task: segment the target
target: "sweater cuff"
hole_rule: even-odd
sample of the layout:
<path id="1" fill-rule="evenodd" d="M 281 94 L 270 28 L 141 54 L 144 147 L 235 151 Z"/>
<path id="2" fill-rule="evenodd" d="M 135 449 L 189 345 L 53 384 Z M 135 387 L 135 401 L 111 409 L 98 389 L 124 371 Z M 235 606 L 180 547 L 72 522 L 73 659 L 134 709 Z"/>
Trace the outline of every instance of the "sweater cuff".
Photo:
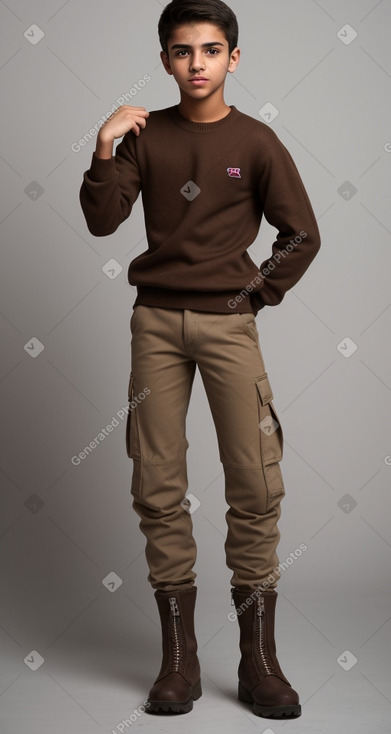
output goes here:
<path id="1" fill-rule="evenodd" d="M 96 156 L 94 151 L 92 157 L 91 166 L 88 174 L 91 181 L 98 182 L 105 182 L 114 178 L 118 174 L 115 164 L 115 159 L 113 155 L 110 159 L 103 159 Z"/>

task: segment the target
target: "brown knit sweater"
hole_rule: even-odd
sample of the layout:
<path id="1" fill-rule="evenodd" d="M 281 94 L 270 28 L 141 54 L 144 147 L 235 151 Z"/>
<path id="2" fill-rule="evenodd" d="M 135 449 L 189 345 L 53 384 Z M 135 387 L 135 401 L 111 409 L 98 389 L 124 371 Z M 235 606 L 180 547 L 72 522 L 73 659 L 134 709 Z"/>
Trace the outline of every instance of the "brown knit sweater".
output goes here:
<path id="1" fill-rule="evenodd" d="M 111 159 L 100 159 L 93 153 L 90 169 L 84 173 L 80 194 L 80 201 L 89 231 L 96 236 L 111 235 L 128 216 L 141 190 L 148 247 L 129 264 L 128 283 L 137 286 L 136 304 L 216 312 L 257 312 L 266 305 L 272 306 L 280 303 L 286 292 L 298 282 L 319 250 L 320 236 L 313 210 L 301 178 L 290 154 L 269 125 L 240 112 L 234 105 L 224 119 L 210 123 L 191 122 L 182 116 L 177 106 L 150 112 L 145 129 L 137 136 L 131 131 L 124 136 Z M 246 251 L 257 237 L 263 216 L 279 231 L 270 253 L 258 268 Z"/>

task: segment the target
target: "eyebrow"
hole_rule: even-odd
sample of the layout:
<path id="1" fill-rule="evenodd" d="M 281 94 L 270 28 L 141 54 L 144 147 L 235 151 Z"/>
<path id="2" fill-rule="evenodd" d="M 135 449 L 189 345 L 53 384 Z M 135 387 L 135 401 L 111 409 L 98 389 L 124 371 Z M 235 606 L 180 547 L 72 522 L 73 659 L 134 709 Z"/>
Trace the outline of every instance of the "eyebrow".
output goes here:
<path id="1" fill-rule="evenodd" d="M 192 47 L 191 45 L 183 44 L 176 44 L 171 47 L 171 50 L 180 49 L 191 49 Z M 224 44 L 219 42 L 210 42 L 202 44 L 202 48 L 204 48 L 216 46 L 224 46 Z"/>

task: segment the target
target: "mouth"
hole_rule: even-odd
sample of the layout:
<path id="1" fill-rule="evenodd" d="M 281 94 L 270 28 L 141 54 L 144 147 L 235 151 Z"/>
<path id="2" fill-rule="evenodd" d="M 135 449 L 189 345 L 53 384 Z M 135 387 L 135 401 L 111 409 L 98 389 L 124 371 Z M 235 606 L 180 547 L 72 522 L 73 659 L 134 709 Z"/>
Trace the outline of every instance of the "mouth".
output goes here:
<path id="1" fill-rule="evenodd" d="M 207 78 L 201 77 L 194 77 L 189 80 L 189 82 L 195 85 L 206 83 L 208 80 Z"/>

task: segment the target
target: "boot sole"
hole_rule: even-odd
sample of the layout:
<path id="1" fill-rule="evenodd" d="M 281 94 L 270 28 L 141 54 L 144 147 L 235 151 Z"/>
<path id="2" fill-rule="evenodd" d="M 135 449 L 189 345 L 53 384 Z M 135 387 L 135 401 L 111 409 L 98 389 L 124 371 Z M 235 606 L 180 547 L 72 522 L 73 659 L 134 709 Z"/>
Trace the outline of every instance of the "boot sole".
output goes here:
<path id="1" fill-rule="evenodd" d="M 253 704 L 253 713 L 258 716 L 266 718 L 295 718 L 301 716 L 301 705 L 297 704 L 276 706 L 264 706 L 256 702 L 250 692 L 239 681 L 238 688 L 238 698 L 240 701 Z"/>
<path id="2" fill-rule="evenodd" d="M 199 680 L 193 688 L 192 696 L 186 702 L 149 700 L 148 698 L 146 710 L 149 713 L 185 713 L 190 712 L 193 708 L 193 702 L 199 699 L 202 694 L 201 681 Z"/>

